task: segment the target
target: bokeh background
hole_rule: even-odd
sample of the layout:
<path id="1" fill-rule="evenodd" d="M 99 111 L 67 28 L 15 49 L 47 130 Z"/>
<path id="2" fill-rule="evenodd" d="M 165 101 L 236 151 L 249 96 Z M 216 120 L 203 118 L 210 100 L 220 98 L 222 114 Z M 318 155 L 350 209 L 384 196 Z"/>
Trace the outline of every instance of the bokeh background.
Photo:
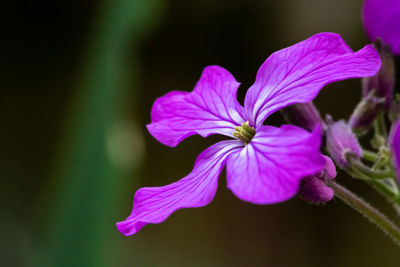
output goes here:
<path id="1" fill-rule="evenodd" d="M 247 88 L 252 84 L 259 66 L 273 52 L 305 39 L 318 32 L 329 31 L 339 33 L 355 51 L 368 43 L 360 20 L 361 0 L 284 0 L 276 1 L 242 0 L 238 1 L 220 0 L 185 1 L 181 0 L 80 0 L 34 1 L 3 1 L 0 10 L 0 86 L 0 171 L 1 175 L 0 198 L 0 266 L 400 266 L 400 252 L 390 239 L 359 215 L 336 199 L 323 206 L 310 205 L 298 198 L 276 205 L 257 206 L 239 201 L 225 186 L 225 173 L 221 175 L 220 186 L 213 202 L 205 208 L 179 210 L 161 225 L 147 225 L 136 236 L 124 237 L 116 230 L 115 223 L 126 218 L 130 214 L 134 192 L 141 186 L 160 186 L 177 180 L 191 171 L 196 156 L 220 137 L 191 137 L 173 149 L 163 146 L 148 134 L 144 125 L 150 122 L 151 105 L 156 98 L 172 90 L 191 91 L 205 66 L 215 64 L 225 67 L 241 82 L 238 98 L 242 101 Z M 331 113 L 335 119 L 347 118 L 360 98 L 360 80 L 348 80 L 329 85 L 321 92 L 315 102 L 323 114 Z M 336 178 L 379 206 L 387 204 L 380 197 L 361 182 L 353 181 L 342 173 Z M 278 125 L 284 122 L 278 112 L 267 123 Z"/>

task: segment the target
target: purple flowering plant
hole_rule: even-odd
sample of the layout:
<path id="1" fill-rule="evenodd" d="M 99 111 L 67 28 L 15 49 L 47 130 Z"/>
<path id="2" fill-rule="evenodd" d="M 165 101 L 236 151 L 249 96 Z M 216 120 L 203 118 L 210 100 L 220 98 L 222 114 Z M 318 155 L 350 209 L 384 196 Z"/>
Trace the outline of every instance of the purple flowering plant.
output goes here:
<path id="1" fill-rule="evenodd" d="M 257 74 L 255 82 L 247 92 L 243 108 L 236 99 L 236 94 L 239 84 L 227 70 L 217 66 L 209 66 L 204 70 L 192 93 L 176 91 L 171 92 L 156 100 L 152 109 L 152 122 L 147 127 L 150 133 L 163 144 L 174 147 L 185 138 L 196 133 L 204 137 L 213 134 L 220 134 L 230 137 L 231 140 L 222 141 L 210 147 L 200 154 L 191 173 L 179 181 L 163 187 L 141 188 L 135 194 L 132 214 L 124 221 L 117 224 L 118 229 L 125 235 L 130 235 L 135 233 L 148 223 L 159 223 L 165 220 L 171 213 L 180 208 L 204 206 L 212 200 L 216 191 L 218 177 L 226 163 L 228 187 L 240 199 L 257 204 L 269 204 L 284 201 L 292 197 L 298 192 L 300 179 L 321 172 L 325 162 L 320 152 L 321 134 L 321 127 L 315 127 L 311 133 L 299 127 L 286 124 L 279 128 L 263 125 L 265 119 L 274 112 L 291 104 L 311 101 L 326 83 L 349 78 L 370 76 L 376 73 L 380 66 L 380 60 L 374 48 L 369 45 L 354 53 L 336 33 L 321 33 L 297 44 L 272 54 L 262 65 Z"/>
<path id="2" fill-rule="evenodd" d="M 400 245 L 400 228 L 388 217 L 354 193 L 333 180 L 336 176 L 336 165 L 351 176 L 368 183 L 394 205 L 394 212 L 400 215 L 400 192 L 398 187 L 400 171 L 400 110 L 400 96 L 394 97 L 394 61 L 392 51 L 399 54 L 400 2 L 391 0 L 365 0 L 362 17 L 367 34 L 373 43 L 354 53 L 337 33 L 319 33 L 301 42 L 272 54 L 259 68 L 254 84 L 247 91 L 243 106 L 235 99 L 239 84 L 227 70 L 218 66 L 209 66 L 204 69 L 192 92 L 172 91 L 157 99 L 152 107 L 151 123 L 146 126 L 151 135 L 165 146 L 176 147 L 183 139 L 196 134 L 205 137 L 214 134 L 220 134 L 230 138 L 210 146 L 197 157 L 192 171 L 182 179 L 166 186 L 141 188 L 135 193 L 132 212 L 126 220 L 117 223 L 118 230 L 124 235 L 134 235 L 147 224 L 155 224 L 163 222 L 175 211 L 182 208 L 201 207 L 210 203 L 216 192 L 220 173 L 226 165 L 227 186 L 235 196 L 244 201 L 256 204 L 271 204 L 285 201 L 296 195 L 311 203 L 322 204 L 336 196 L 368 218 Z M 362 98 L 348 120 L 335 120 L 328 115 L 324 121 L 312 101 L 326 84 L 350 78 L 362 78 Z M 281 110 L 286 120 L 292 124 L 279 127 L 265 125 L 265 120 L 277 110 Z M 392 122 L 389 133 L 387 124 Z M 372 139 L 367 135 L 373 130 Z M 369 149 L 363 147 L 369 141 Z M 390 4 L 393 8 L 387 8 L 386 4 Z"/>

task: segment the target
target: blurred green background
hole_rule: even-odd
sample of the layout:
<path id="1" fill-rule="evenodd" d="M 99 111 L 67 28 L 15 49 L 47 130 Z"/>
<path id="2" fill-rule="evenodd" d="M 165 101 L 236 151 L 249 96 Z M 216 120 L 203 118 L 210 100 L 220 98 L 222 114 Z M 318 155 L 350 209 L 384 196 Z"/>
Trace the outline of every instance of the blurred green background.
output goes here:
<path id="1" fill-rule="evenodd" d="M 205 208 L 179 210 L 162 224 L 145 226 L 136 236 L 124 237 L 117 230 L 114 224 L 130 215 L 134 193 L 139 187 L 164 185 L 179 179 L 191 171 L 197 155 L 220 137 L 202 138 L 198 136 L 189 138 L 173 149 L 163 146 L 148 134 L 144 125 L 150 122 L 151 105 L 156 98 L 172 90 L 192 90 L 204 67 L 215 64 L 225 67 L 242 83 L 238 93 L 240 101 L 254 80 L 257 69 L 270 53 L 305 39 L 318 32 L 329 31 L 339 33 L 355 51 L 367 43 L 360 19 L 361 1 L 298 0 L 260 1 L 113 0 L 91 1 L 86 0 L 34 1 L 2 2 L 0 12 L 0 71 L 1 75 L 0 120 L 2 127 L 0 134 L 1 205 L 0 266 L 400 266 L 400 252 L 391 240 L 355 212 L 336 199 L 322 207 L 311 205 L 297 198 L 277 205 L 257 206 L 239 201 L 225 186 L 225 173 L 221 175 L 220 186 L 214 201 Z M 331 113 L 335 119 L 346 118 L 360 98 L 360 80 L 349 80 L 328 85 L 315 101 L 322 114 Z M 351 181 L 342 172 L 336 178 L 379 206 L 386 204 L 377 194 L 358 181 Z M 275 125 L 283 123 L 280 114 L 274 114 L 268 122 Z"/>

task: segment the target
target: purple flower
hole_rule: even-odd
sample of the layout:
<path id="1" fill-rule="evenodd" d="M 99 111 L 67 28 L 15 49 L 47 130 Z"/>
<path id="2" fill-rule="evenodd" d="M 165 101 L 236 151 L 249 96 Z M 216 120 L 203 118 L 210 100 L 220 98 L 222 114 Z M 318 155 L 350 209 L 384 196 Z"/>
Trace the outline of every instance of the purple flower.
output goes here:
<path id="1" fill-rule="evenodd" d="M 363 15 L 362 15 L 364 27 L 369 38 L 373 42 L 376 38 L 380 37 L 385 41 L 383 42 L 390 44 L 394 54 L 400 54 L 400 0 L 365 0 L 363 8 Z"/>
<path id="2" fill-rule="evenodd" d="M 275 111 L 292 104 L 310 102 L 327 83 L 348 78 L 374 75 L 380 67 L 380 59 L 374 48 L 369 44 L 355 54 L 344 42 L 339 35 L 331 33 L 321 33 L 297 44 L 274 53 L 264 62 L 258 71 L 255 82 L 247 92 L 243 108 L 236 99 L 236 94 L 239 84 L 227 70 L 217 66 L 206 67 L 192 92 L 173 91 L 156 100 L 152 109 L 152 122 L 147 127 L 150 133 L 159 141 L 168 146 L 174 147 L 186 137 L 196 134 L 206 137 L 212 134 L 221 134 L 234 139 L 222 141 L 208 148 L 199 155 L 194 165 L 192 172 L 182 179 L 166 186 L 141 188 L 135 193 L 132 213 L 125 221 L 117 223 L 118 230 L 125 235 L 133 235 L 148 223 L 162 223 L 175 209 L 204 206 L 212 201 L 217 189 L 219 175 L 226 163 L 227 173 L 227 187 L 240 199 L 257 204 L 268 204 L 284 201 L 292 197 L 297 193 L 301 179 L 319 172 L 323 167 L 325 162 L 319 151 L 321 137 L 320 127 L 316 127 L 312 133 L 295 126 L 285 125 L 279 128 L 263 125 L 264 120 Z"/>

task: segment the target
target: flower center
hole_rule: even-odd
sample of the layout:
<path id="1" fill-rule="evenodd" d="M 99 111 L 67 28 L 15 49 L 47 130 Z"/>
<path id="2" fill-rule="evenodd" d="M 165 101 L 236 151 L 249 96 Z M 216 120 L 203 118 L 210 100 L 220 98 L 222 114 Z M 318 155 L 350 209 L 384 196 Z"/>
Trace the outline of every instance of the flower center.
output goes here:
<path id="1" fill-rule="evenodd" d="M 234 136 L 240 140 L 245 144 L 247 145 L 255 135 L 256 133 L 255 129 L 253 127 L 249 126 L 249 122 L 248 121 L 239 126 L 235 127 L 235 132 L 233 133 L 233 137 Z"/>

